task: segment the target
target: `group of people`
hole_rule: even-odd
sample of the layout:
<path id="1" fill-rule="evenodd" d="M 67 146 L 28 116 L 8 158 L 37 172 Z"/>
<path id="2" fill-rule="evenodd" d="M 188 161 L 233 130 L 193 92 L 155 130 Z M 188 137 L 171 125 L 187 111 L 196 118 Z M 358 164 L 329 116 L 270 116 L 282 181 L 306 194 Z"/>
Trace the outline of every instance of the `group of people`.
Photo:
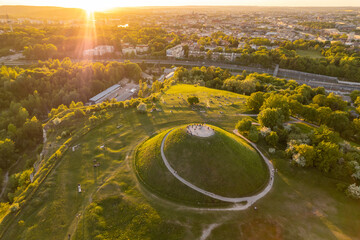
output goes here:
<path id="1" fill-rule="evenodd" d="M 192 129 L 193 130 L 195 131 L 199 129 L 200 130 L 204 127 L 208 129 L 206 130 L 210 130 L 210 127 L 205 125 L 205 123 L 201 124 L 196 124 L 188 125 L 187 128 L 187 133 L 191 135 L 193 135 Z"/>

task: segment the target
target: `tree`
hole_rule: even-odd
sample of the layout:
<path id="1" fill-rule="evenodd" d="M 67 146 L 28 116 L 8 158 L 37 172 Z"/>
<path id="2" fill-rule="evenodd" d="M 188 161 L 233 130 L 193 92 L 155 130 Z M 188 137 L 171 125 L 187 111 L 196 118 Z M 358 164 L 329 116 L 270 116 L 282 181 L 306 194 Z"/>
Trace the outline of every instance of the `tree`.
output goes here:
<path id="1" fill-rule="evenodd" d="M 339 150 L 339 146 L 336 144 L 329 142 L 321 141 L 316 148 L 317 154 L 317 156 L 314 161 L 314 164 L 317 168 L 326 173 L 333 169 L 339 158 L 340 158 L 341 154 Z"/>
<path id="2" fill-rule="evenodd" d="M 318 124 L 327 124 L 330 114 L 331 116 L 332 110 L 328 107 L 321 107 L 317 109 L 317 120 Z"/>
<path id="3" fill-rule="evenodd" d="M 190 105 L 198 104 L 199 102 L 199 101 L 198 97 L 194 96 L 190 97 L 188 97 L 187 100 Z"/>
<path id="4" fill-rule="evenodd" d="M 256 93 L 252 93 L 247 99 L 247 101 L 246 103 L 249 109 L 254 110 L 252 111 L 258 112 L 262 105 L 263 105 L 264 99 L 264 93 L 260 92 L 254 92 Z"/>
<path id="5" fill-rule="evenodd" d="M 317 95 L 313 97 L 313 103 L 318 104 L 320 106 L 326 106 L 327 104 L 327 99 L 325 95 L 321 94 L 317 94 Z"/>
<path id="6" fill-rule="evenodd" d="M 188 45 L 184 45 L 183 47 L 184 55 L 185 58 L 188 58 L 189 54 L 189 46 Z"/>
<path id="7" fill-rule="evenodd" d="M 284 117 L 281 110 L 277 108 L 266 108 L 259 113 L 258 118 L 260 125 L 263 126 L 271 128 L 282 125 L 284 121 Z"/>
<path id="8" fill-rule="evenodd" d="M 294 151 L 299 155 L 297 156 L 304 159 L 304 167 L 311 167 L 313 166 L 313 162 L 316 157 L 316 152 L 313 146 L 312 146 L 305 144 L 302 144 L 298 145 L 294 145 Z"/>
<path id="9" fill-rule="evenodd" d="M 138 64 L 129 62 L 125 62 L 124 64 L 126 77 L 130 79 L 135 80 L 136 82 L 140 80 L 141 75 L 142 71 Z"/>
<path id="10" fill-rule="evenodd" d="M 4 169 L 10 166 L 10 165 L 13 161 L 15 158 L 15 143 L 11 140 L 6 138 L 4 141 L 0 140 L 0 166 L 3 170 Z"/>
<path id="11" fill-rule="evenodd" d="M 240 132 L 249 131 L 252 125 L 252 122 L 250 120 L 244 119 L 239 121 L 238 122 L 236 125 L 236 129 Z"/>
<path id="12" fill-rule="evenodd" d="M 341 111 L 335 111 L 331 113 L 328 120 L 328 124 L 327 125 L 332 128 L 341 133 L 342 132 L 346 130 L 350 125 L 350 121 L 348 117 L 348 113 Z"/>
<path id="13" fill-rule="evenodd" d="M 264 102 L 261 108 L 261 109 L 272 108 L 276 108 L 280 110 L 282 114 L 281 114 L 284 118 L 284 120 L 288 120 L 290 115 L 289 106 L 287 99 L 288 98 L 279 94 L 271 94 Z"/>
<path id="14" fill-rule="evenodd" d="M 208 50 L 206 54 L 206 57 L 209 61 L 210 59 L 211 61 L 212 57 L 213 54 L 211 50 Z"/>
<path id="15" fill-rule="evenodd" d="M 25 138 L 26 140 L 30 140 L 34 142 L 35 143 L 41 143 L 43 140 L 43 130 L 41 122 L 35 117 L 35 116 L 30 119 L 32 120 L 27 120 L 24 125 L 22 129 L 22 138 Z"/>
<path id="16" fill-rule="evenodd" d="M 357 98 L 358 97 L 360 96 L 360 91 L 359 90 L 355 90 L 351 92 L 350 97 L 352 102 L 356 102 L 355 101 Z"/>
<path id="17" fill-rule="evenodd" d="M 248 137 L 250 141 L 255 142 L 255 143 L 258 142 L 259 138 L 259 132 L 255 126 L 251 126 Z"/>
<path id="18" fill-rule="evenodd" d="M 279 140 L 278 134 L 276 132 L 272 131 L 271 130 L 270 134 L 268 134 L 265 138 L 266 141 L 268 145 L 273 146 L 271 147 L 275 147 L 277 144 Z"/>
<path id="19" fill-rule="evenodd" d="M 344 101 L 343 101 L 341 97 L 334 94 L 335 93 L 331 93 L 327 96 L 326 101 L 326 106 L 330 107 L 333 110 L 344 110 L 347 105 L 348 104 Z"/>
<path id="20" fill-rule="evenodd" d="M 323 125 L 322 125 L 318 128 L 314 129 L 312 136 L 312 142 L 316 145 L 323 141 L 334 143 L 337 143 L 339 137 L 337 133 L 330 130 L 327 126 Z"/>

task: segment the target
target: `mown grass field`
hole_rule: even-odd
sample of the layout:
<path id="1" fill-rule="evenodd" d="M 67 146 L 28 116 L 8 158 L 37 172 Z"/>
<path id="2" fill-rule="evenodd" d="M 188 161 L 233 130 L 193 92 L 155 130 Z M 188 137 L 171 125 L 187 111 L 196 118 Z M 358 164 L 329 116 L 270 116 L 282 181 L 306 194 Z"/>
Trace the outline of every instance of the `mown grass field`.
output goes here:
<path id="1" fill-rule="evenodd" d="M 266 164 L 257 152 L 243 140 L 217 127 L 211 126 L 216 131 L 213 136 L 206 138 L 201 138 L 196 136 L 192 136 L 186 133 L 186 125 L 175 130 L 169 134 L 165 143 L 165 153 L 170 164 L 176 169 L 180 176 L 201 188 L 219 195 L 229 197 L 240 197 L 253 195 L 262 190 L 268 180 L 269 176 L 268 170 Z"/>
<path id="2" fill-rule="evenodd" d="M 246 97 L 232 93 L 185 85 L 176 85 L 163 94 L 156 106 L 164 111 L 144 114 L 139 114 L 133 109 L 115 110 L 111 118 L 82 137 L 75 144 L 81 144 L 75 152 L 70 150 L 66 152 L 31 199 L 11 218 L 1 239 L 52 239 L 66 240 L 70 234 L 72 239 L 199 239 L 203 231 L 213 224 L 218 224 L 207 239 L 360 239 L 360 202 L 348 198 L 342 193 L 337 191 L 335 186 L 337 181 L 326 177 L 314 169 L 301 169 L 290 165 L 288 161 L 279 155 L 269 156 L 278 170 L 272 191 L 256 203 L 258 210 L 251 209 L 235 212 L 212 212 L 189 210 L 183 204 L 156 197 L 138 182 L 133 166 L 134 160 L 134 149 L 150 137 L 177 126 L 194 122 L 206 122 L 229 131 L 233 130 L 235 123 L 241 118 L 236 114 L 247 111 L 244 102 Z M 197 95 L 200 99 L 200 108 L 192 110 L 183 100 L 188 95 Z M 64 130 L 59 127 L 49 134 L 50 152 L 60 143 L 54 139 Z M 81 129 L 84 125 L 84 121 L 77 121 L 72 127 Z M 100 163 L 100 167 L 94 172 L 94 159 Z M 80 182 L 83 192 L 77 194 L 77 186 Z M 99 148 L 105 143 L 106 149 Z"/>

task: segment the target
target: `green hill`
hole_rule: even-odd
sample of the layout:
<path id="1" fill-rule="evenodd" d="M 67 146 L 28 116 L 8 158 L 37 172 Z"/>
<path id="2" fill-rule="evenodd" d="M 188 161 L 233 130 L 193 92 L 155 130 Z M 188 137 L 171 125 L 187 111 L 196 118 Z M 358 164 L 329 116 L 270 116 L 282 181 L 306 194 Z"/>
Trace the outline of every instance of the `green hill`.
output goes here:
<path id="1" fill-rule="evenodd" d="M 179 128 L 169 134 L 165 144 L 165 154 L 172 167 L 177 170 L 180 176 L 201 188 L 219 195 L 229 197 L 237 197 L 250 196 L 261 190 L 268 180 L 269 174 L 266 164 L 257 152 L 253 148 L 240 138 L 217 127 L 211 126 L 215 130 L 215 134 L 211 137 L 203 138 L 187 134 L 186 127 Z"/>

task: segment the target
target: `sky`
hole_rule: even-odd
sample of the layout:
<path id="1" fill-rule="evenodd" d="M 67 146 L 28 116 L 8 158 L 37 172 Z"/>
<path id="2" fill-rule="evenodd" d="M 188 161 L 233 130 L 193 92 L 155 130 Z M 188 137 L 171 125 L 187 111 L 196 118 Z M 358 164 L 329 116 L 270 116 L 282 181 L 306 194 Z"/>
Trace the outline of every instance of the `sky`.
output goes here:
<path id="1" fill-rule="evenodd" d="M 0 0 L 0 5 L 25 5 L 46 6 L 50 6 L 71 7 L 95 10 L 104 10 L 113 7 L 145 6 L 173 6 L 196 5 L 236 5 L 259 6 L 360 6 L 360 0 L 284 0 L 169 0 L 125 0 L 74 0 Z"/>

